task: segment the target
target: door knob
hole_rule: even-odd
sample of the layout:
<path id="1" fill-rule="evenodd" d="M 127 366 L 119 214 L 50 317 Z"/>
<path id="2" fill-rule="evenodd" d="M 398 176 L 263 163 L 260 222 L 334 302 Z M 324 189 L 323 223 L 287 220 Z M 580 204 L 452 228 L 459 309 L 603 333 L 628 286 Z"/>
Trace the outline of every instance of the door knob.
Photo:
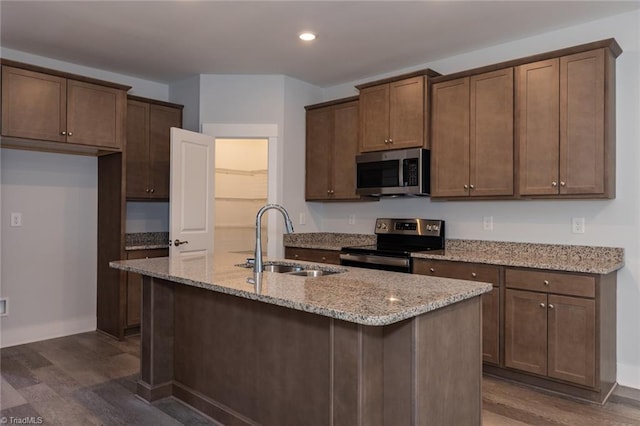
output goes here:
<path id="1" fill-rule="evenodd" d="M 178 247 L 179 246 L 184 244 L 188 244 L 188 241 L 181 241 L 178 239 L 177 238 L 174 242 L 174 246 Z"/>

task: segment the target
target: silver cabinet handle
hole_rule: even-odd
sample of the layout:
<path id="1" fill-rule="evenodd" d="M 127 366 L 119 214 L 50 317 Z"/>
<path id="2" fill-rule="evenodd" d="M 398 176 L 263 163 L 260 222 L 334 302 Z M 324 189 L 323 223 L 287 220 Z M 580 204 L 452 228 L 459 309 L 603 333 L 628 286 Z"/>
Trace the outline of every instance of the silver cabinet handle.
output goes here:
<path id="1" fill-rule="evenodd" d="M 543 282 L 545 286 L 548 286 L 549 285 L 549 281 L 548 280 L 544 280 Z"/>
<path id="2" fill-rule="evenodd" d="M 551 185 L 553 186 L 551 187 L 557 187 L 557 183 L 556 181 L 552 181 Z"/>
<path id="3" fill-rule="evenodd" d="M 188 241 L 181 241 L 178 239 L 177 238 L 174 242 L 174 246 L 178 247 L 179 246 L 184 244 L 188 244 Z"/>
<path id="4" fill-rule="evenodd" d="M 145 192 L 148 193 L 150 192 L 150 189 L 146 188 L 148 189 L 145 189 Z"/>
<path id="5" fill-rule="evenodd" d="M 545 308 L 546 304 L 545 306 L 545 303 L 540 303 L 540 307 L 543 308 Z"/>
<path id="6" fill-rule="evenodd" d="M 472 184 L 469 186 L 472 191 L 474 189 L 474 185 Z"/>
<path id="7" fill-rule="evenodd" d="M 389 144 L 389 140 L 388 139 L 384 139 L 384 143 L 387 144 Z"/>
<path id="8" fill-rule="evenodd" d="M 549 309 L 554 309 L 555 306 L 552 304 L 550 304 L 548 305 Z"/>
<path id="9" fill-rule="evenodd" d="M 473 278 L 476 278 L 477 276 L 478 275 L 474 272 L 472 272 L 471 275 Z"/>
<path id="10" fill-rule="evenodd" d="M 70 130 L 68 133 L 68 136 L 73 136 L 73 134 Z"/>
<path id="11" fill-rule="evenodd" d="M 155 191 L 155 189 L 150 189 L 149 191 L 150 193 L 154 193 Z"/>
<path id="12" fill-rule="evenodd" d="M 567 184 L 563 181 L 561 181 L 560 184 L 561 187 L 565 187 L 566 185 Z"/>
<path id="13" fill-rule="evenodd" d="M 469 188 L 467 184 L 465 184 L 464 187 L 465 190 Z"/>
<path id="14" fill-rule="evenodd" d="M 61 131 L 60 133 L 61 135 L 65 135 L 68 133 L 65 131 Z"/>
<path id="15" fill-rule="evenodd" d="M 434 268 L 430 268 L 429 270 L 432 274 L 433 272 L 434 274 L 435 270 Z"/>
<path id="16" fill-rule="evenodd" d="M 390 138 L 389 140 L 389 144 L 393 144 L 393 139 Z"/>

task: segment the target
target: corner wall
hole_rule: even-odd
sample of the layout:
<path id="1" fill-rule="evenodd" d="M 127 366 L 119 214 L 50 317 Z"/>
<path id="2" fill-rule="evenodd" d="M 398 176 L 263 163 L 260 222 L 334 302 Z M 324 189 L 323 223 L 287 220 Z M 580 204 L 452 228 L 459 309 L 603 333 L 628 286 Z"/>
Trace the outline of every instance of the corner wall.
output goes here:
<path id="1" fill-rule="evenodd" d="M 0 264 L 0 297 L 9 298 L 9 316 L 0 317 L 0 347 L 4 347 L 93 330 L 96 326 L 97 214 L 97 159 L 94 157 L 1 149 L 0 223 L 1 241 Z M 3 58 L 133 86 L 129 93 L 161 100 L 168 100 L 168 89 L 167 85 L 2 48 L 0 53 Z M 11 212 L 22 212 L 23 226 L 19 228 L 9 228 L 9 216 Z"/>

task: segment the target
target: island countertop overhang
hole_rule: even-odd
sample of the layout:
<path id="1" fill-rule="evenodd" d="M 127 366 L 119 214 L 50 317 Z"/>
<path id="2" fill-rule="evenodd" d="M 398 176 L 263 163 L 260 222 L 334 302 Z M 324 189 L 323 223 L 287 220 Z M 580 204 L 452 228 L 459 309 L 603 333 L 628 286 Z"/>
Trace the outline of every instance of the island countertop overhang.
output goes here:
<path id="1" fill-rule="evenodd" d="M 304 277 L 266 271 L 256 277 L 251 269 L 235 266 L 245 261 L 244 256 L 232 253 L 217 253 L 212 255 L 175 258 L 168 257 L 160 258 L 112 261 L 110 267 L 176 283 L 205 289 L 359 324 L 371 326 L 384 326 L 426 313 L 491 291 L 492 284 L 350 267 L 331 267 L 345 272 L 317 277 Z M 293 262 L 301 265 L 320 265 L 308 262 Z M 275 259 L 268 260 L 286 263 L 292 262 Z"/>

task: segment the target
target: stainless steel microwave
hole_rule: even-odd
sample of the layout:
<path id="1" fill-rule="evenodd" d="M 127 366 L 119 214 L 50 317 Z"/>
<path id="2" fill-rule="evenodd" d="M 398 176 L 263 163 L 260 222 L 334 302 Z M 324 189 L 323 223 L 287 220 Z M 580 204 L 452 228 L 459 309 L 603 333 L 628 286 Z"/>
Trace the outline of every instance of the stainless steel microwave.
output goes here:
<path id="1" fill-rule="evenodd" d="M 404 195 L 425 196 L 430 194 L 430 150 L 416 148 L 366 153 L 356 156 L 356 194 L 370 196 L 391 196 Z"/>

